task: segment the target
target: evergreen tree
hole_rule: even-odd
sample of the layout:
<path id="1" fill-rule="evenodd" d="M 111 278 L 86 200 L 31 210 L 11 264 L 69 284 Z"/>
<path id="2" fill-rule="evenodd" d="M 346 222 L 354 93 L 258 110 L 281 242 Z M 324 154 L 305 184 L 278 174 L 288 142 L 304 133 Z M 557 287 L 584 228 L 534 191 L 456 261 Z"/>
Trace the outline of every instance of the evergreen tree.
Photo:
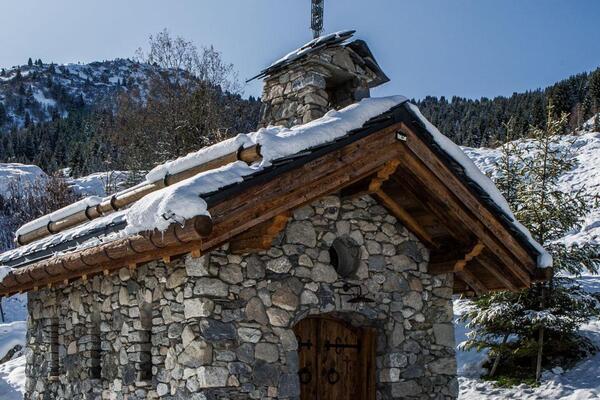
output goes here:
<path id="1" fill-rule="evenodd" d="M 31 67 L 33 66 L 33 62 L 30 56 L 27 63 L 27 64 L 30 68 Z"/>
<path id="2" fill-rule="evenodd" d="M 474 307 L 463 316 L 472 330 L 467 341 L 462 345 L 466 348 L 487 348 L 495 359 L 491 375 L 501 366 L 509 374 L 524 376 L 535 370 L 538 380 L 541 365 L 546 364 L 558 356 L 577 357 L 590 348 L 590 343 L 577 334 L 578 327 L 598 313 L 596 298 L 586 292 L 567 276 L 580 274 L 585 271 L 597 272 L 600 265 L 600 247 L 592 244 L 568 245 L 559 240 L 572 229 L 580 227 L 582 216 L 591 208 L 592 200 L 582 189 L 574 193 L 561 192 L 558 185 L 558 178 L 573 167 L 573 158 L 569 151 L 561 151 L 557 143 L 567 124 L 567 116 L 564 112 L 557 117 L 553 107 L 549 105 L 546 128 L 532 127 L 529 133 L 534 139 L 528 149 L 524 150 L 514 143 L 507 143 L 503 148 L 503 156 L 499 166 L 497 185 L 509 202 L 517 217 L 530 231 L 534 238 L 548 250 L 553 257 L 552 275 L 548 282 L 538 284 L 519 293 L 501 292 L 482 296 L 474 301 Z M 525 151 L 533 154 L 527 159 Z M 513 130 L 509 122 L 508 131 Z"/>

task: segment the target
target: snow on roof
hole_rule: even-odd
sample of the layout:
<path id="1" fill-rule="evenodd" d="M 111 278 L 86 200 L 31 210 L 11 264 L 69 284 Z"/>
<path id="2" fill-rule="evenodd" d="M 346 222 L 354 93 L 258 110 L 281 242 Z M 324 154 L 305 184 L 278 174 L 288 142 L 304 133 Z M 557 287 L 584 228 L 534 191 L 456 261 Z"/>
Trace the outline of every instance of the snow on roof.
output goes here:
<path id="1" fill-rule="evenodd" d="M 93 207 L 101 203 L 102 198 L 95 196 L 90 196 L 76 202 L 51 213 L 29 222 L 20 227 L 16 232 L 16 237 L 46 226 L 51 222 L 56 222 L 70 215 L 80 211 L 84 211 L 89 207 Z"/>
<path id="2" fill-rule="evenodd" d="M 343 30 L 318 37 L 308 42 L 302 46 L 290 52 L 281 58 L 272 63 L 268 68 L 275 68 L 284 64 L 285 63 L 290 62 L 303 56 L 322 45 L 328 44 L 334 42 L 340 42 L 349 38 L 355 33 L 355 30 Z"/>
<path id="3" fill-rule="evenodd" d="M 446 153 L 462 166 L 467 176 L 481 187 L 489 196 L 492 201 L 508 216 L 515 227 L 524 234 L 528 241 L 539 253 L 537 263 L 540 268 L 552 267 L 552 257 L 538 242 L 533 239 L 529 230 L 522 225 L 515 217 L 510 208 L 506 200 L 489 177 L 487 177 L 461 149 L 461 148 L 444 135 L 422 115 L 419 109 L 416 105 L 409 103 L 409 107 L 425 126 L 428 131 L 432 134 L 435 141 Z"/>
<path id="4" fill-rule="evenodd" d="M 135 187 L 163 179 L 167 174 L 173 174 L 210 161 L 236 150 L 241 146 L 247 147 L 256 144 L 261 146 L 262 161 L 249 166 L 243 162 L 235 162 L 216 169 L 203 172 L 173 185 L 163 188 L 144 197 L 129 208 L 39 240 L 0 255 L 0 263 L 24 256 L 32 252 L 42 250 L 75 238 L 84 236 L 88 233 L 123 220 L 127 222 L 127 227 L 117 234 L 109 235 L 101 240 L 106 241 L 133 234 L 154 229 L 165 230 L 171 223 L 201 215 L 208 215 L 207 204 L 201 199 L 201 195 L 217 191 L 222 188 L 242 181 L 245 176 L 255 173 L 271 165 L 272 161 L 295 154 L 312 147 L 327 143 L 346 135 L 349 131 L 362 127 L 365 122 L 406 101 L 403 96 L 364 99 L 341 110 L 331 110 L 322 117 L 309 123 L 289 128 L 281 126 L 270 126 L 248 134 L 242 134 L 172 161 L 167 162 L 155 168 L 148 173 L 144 182 Z M 85 210 L 87 206 L 98 204 L 102 199 L 98 197 L 89 197 L 67 207 L 33 221 L 20 228 L 17 234 L 24 234 L 43 226 L 70 212 Z M 87 248 L 89 243 L 78 245 Z"/>
<path id="5" fill-rule="evenodd" d="M 364 123 L 407 101 L 405 97 L 394 96 L 379 98 L 367 98 L 338 111 L 333 109 L 317 120 L 290 128 L 279 126 L 270 126 L 248 134 L 243 134 L 156 167 L 147 174 L 144 184 L 163 179 L 167 174 L 173 174 L 210 161 L 243 147 L 260 144 L 263 160 L 250 165 L 238 160 L 222 167 L 200 173 L 190 178 L 147 195 L 129 208 L 70 229 L 0 255 L 0 263 L 5 262 L 77 237 L 81 237 L 104 226 L 126 221 L 125 229 L 103 237 L 94 237 L 78 247 L 87 247 L 137 233 L 154 229 L 165 230 L 172 223 L 202 215 L 209 215 L 207 205 L 202 196 L 242 181 L 246 177 L 267 168 L 274 161 L 335 140 L 346 135 L 349 131 L 362 127 Z M 408 104 L 409 108 L 421 121 L 441 149 L 462 166 L 468 178 L 477 183 L 495 204 L 510 218 L 512 223 L 539 253 L 538 267 L 549 267 L 552 263 L 552 258 L 538 243 L 533 240 L 529 231 L 516 220 L 504 198 L 489 178 L 480 171 L 458 146 L 440 132 L 423 116 L 415 105 Z M 68 207 L 72 210 L 84 209 L 89 205 L 98 202 L 100 198 L 87 198 Z M 27 225 L 34 227 L 52 220 L 53 216 L 64 214 L 62 209 Z"/>
<path id="6" fill-rule="evenodd" d="M 318 37 L 308 42 L 297 49 L 290 52 L 274 62 L 268 67 L 263 70 L 257 75 L 247 81 L 248 82 L 254 79 L 263 77 L 268 75 L 272 72 L 302 57 L 328 45 L 341 43 L 351 37 L 355 32 L 355 30 L 343 30 Z"/>

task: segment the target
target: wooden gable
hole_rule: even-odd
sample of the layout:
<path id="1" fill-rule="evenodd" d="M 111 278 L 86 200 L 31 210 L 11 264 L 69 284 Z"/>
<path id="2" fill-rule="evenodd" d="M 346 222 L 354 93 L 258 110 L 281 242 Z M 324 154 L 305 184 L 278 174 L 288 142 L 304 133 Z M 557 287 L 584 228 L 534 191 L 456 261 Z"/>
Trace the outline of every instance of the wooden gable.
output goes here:
<path id="1" fill-rule="evenodd" d="M 70 280 L 102 273 L 107 274 L 118 269 L 157 259 L 168 261 L 173 257 L 190 252 L 196 256 L 229 242 L 232 252 L 252 251 L 269 247 L 274 236 L 284 228 L 292 210 L 328 194 L 340 192 L 344 197 L 369 193 L 393 214 L 430 249 L 429 271 L 433 274 L 454 272 L 455 276 L 455 292 L 479 294 L 491 290 L 507 289 L 516 290 L 527 287 L 534 281 L 544 279 L 546 270 L 536 268 L 536 254 L 482 199 L 423 138 L 419 130 L 424 128 L 402 107 L 384 118 L 377 119 L 343 138 L 294 158 L 280 162 L 272 168 L 231 187 L 205 197 L 212 219 L 196 218 L 186 222 L 183 227 L 174 224 L 167 232 L 147 232 L 17 268 L 0 283 L 0 296 L 54 284 L 66 284 Z"/>

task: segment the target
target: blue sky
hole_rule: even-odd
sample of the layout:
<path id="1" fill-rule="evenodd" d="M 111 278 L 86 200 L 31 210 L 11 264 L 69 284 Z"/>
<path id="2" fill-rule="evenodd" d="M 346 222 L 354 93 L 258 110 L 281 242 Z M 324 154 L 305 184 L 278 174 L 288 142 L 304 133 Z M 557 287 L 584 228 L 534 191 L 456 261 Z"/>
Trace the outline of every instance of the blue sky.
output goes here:
<path id="1" fill-rule="evenodd" d="M 325 0 L 325 30 L 357 29 L 357 36 L 367 41 L 380 64 L 393 81 L 376 90 L 375 95 L 403 94 L 417 99 L 427 95 L 491 97 L 545 86 L 576 73 L 600 67 L 600 0 Z M 145 44 L 149 35 L 165 28 L 200 45 L 213 45 L 222 52 L 226 60 L 235 64 L 241 78 L 250 77 L 277 58 L 311 39 L 310 24 L 310 0 L 120 0 L 23 0 L 0 0 L 0 67 L 25 63 L 28 57 L 41 58 L 46 62 L 83 62 L 132 56 L 137 48 Z M 245 87 L 245 94 L 260 94 L 260 83 L 255 82 Z"/>

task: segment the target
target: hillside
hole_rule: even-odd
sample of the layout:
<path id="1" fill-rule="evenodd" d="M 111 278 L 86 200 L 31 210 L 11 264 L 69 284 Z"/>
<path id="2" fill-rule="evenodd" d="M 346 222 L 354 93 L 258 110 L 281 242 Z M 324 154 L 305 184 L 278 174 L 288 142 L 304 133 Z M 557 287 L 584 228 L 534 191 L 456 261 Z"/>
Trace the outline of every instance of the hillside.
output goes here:
<path id="1" fill-rule="evenodd" d="M 493 98 L 469 99 L 455 96 L 451 98 L 429 96 L 416 102 L 424 115 L 446 135 L 459 144 L 474 147 L 493 147 L 506 140 L 503 125 L 512 117 L 515 122 L 516 132 L 526 133 L 530 125 L 544 126 L 546 118 L 546 107 L 549 102 L 553 103 L 556 113 L 565 112 L 569 114 L 569 132 L 573 132 L 580 128 L 584 122 L 600 110 L 600 67 L 593 72 L 574 75 L 546 88 L 528 91 L 523 93 L 515 93 L 508 97 L 501 96 Z M 596 124 L 596 131 L 600 127 Z"/>
<path id="2" fill-rule="evenodd" d="M 115 95 L 122 91 L 137 91 L 142 97 L 147 91 L 150 78 L 152 74 L 152 67 L 126 59 L 113 60 L 86 64 L 69 64 L 65 65 L 45 64 L 40 61 L 30 64 L 2 70 L 0 74 L 0 132 L 27 127 L 35 123 L 45 122 L 68 116 L 70 111 L 81 109 L 86 106 L 113 106 Z"/>
<path id="3" fill-rule="evenodd" d="M 244 99 L 237 93 L 231 93 L 209 83 L 203 82 L 184 71 L 169 69 L 125 59 L 89 63 L 63 65 L 45 64 L 40 61 L 21 66 L 0 70 L 0 162 L 13 162 L 38 165 L 50 174 L 69 167 L 76 177 L 97 171 L 128 167 L 124 154 L 134 146 L 130 140 L 115 146 L 115 137 L 124 136 L 131 139 L 118 122 L 149 120 L 148 116 L 160 112 L 164 114 L 148 124 L 157 131 L 191 130 L 197 137 L 194 143 L 209 140 L 208 136 L 217 132 L 229 135 L 254 129 L 257 125 L 260 102 L 253 98 Z M 185 111 L 189 121 L 183 122 L 175 118 L 176 112 L 172 105 L 178 101 L 177 107 L 189 106 L 192 110 Z M 150 131 L 149 127 L 133 122 L 126 129 Z M 196 102 L 197 106 L 181 96 L 173 95 L 179 88 Z M 170 102 L 163 110 L 157 111 L 157 104 Z M 172 115 L 169 127 L 158 127 Z M 180 154 L 164 154 L 172 157 Z M 209 90 L 212 97 L 206 98 Z"/>
<path id="4" fill-rule="evenodd" d="M 566 371 L 559 365 L 544 373 L 541 385 L 535 388 L 524 385 L 506 389 L 499 388 L 478 378 L 483 372 L 481 366 L 486 359 L 485 354 L 474 351 L 459 351 L 458 358 L 461 394 L 460 400 L 539 399 L 600 399 L 600 354 L 593 355 L 577 364 L 574 368 Z M 571 192 L 584 188 L 585 192 L 600 199 L 600 132 L 590 132 L 594 120 L 591 119 L 584 124 L 584 130 L 574 135 L 567 135 L 560 138 L 559 146 L 561 150 L 572 149 L 576 164 L 574 168 L 560 177 L 560 190 Z M 600 204 L 596 202 L 579 229 L 575 229 L 561 240 L 567 243 L 581 244 L 587 242 L 600 244 Z M 496 170 L 501 157 L 501 148 L 462 148 L 483 172 L 492 177 L 496 176 Z M 581 333 L 600 348 L 600 320 L 593 320 L 581 327 Z M 585 274 L 577 279 L 579 284 L 590 292 L 600 293 L 600 278 L 595 275 Z M 457 344 L 467 339 L 467 330 L 462 322 L 456 321 L 456 340 Z M 470 305 L 469 300 L 456 300 L 454 304 L 457 319 Z M 518 148 L 531 149 L 531 140 L 517 140 Z"/>

